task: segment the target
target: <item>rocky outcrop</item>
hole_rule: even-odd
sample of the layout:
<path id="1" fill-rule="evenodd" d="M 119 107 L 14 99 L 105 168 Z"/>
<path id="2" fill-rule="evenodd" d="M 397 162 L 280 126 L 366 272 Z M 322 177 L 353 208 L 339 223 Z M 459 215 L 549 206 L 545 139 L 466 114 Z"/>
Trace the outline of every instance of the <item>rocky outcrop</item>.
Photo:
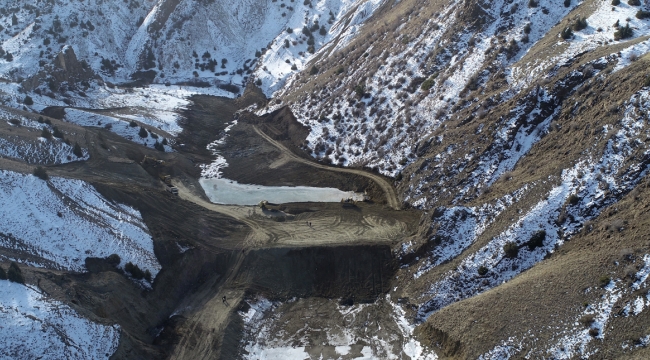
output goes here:
<path id="1" fill-rule="evenodd" d="M 42 91 L 55 93 L 58 92 L 64 92 L 68 90 L 85 89 L 89 87 L 91 82 L 103 83 L 102 78 L 94 72 L 87 62 L 83 60 L 79 61 L 72 46 L 65 45 L 52 61 L 52 64 L 45 65 L 42 70 L 25 80 L 22 84 L 23 88 L 28 91 L 33 91 L 42 87 Z"/>

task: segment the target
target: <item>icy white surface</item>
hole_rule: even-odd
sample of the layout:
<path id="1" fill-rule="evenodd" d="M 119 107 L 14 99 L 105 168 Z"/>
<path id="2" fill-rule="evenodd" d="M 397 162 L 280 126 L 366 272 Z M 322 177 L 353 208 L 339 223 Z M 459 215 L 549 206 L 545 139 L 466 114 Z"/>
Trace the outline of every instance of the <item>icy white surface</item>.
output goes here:
<path id="1" fill-rule="evenodd" d="M 254 74 L 256 78 L 262 81 L 261 88 L 267 96 L 271 96 L 285 85 L 290 86 L 295 79 L 289 78 L 298 71 L 306 69 L 312 59 L 319 54 L 328 53 L 347 44 L 352 37 L 358 32 L 360 27 L 374 12 L 383 1 L 379 0 L 318 0 L 308 7 L 301 6 L 300 2 L 290 3 L 297 8 L 286 21 L 285 26 L 278 29 L 275 28 L 276 24 L 265 24 L 267 33 L 273 33 L 278 34 L 270 44 L 270 48 L 261 58 Z M 326 29 L 325 34 L 321 34 L 320 30 L 312 31 L 315 41 L 315 54 L 308 52 L 308 36 L 301 31 L 306 24 L 310 28 L 316 21 Z M 286 32 L 288 28 L 292 29 L 292 33 Z M 285 46 L 288 41 L 289 47 Z M 277 23 L 282 24 L 284 20 Z"/>
<path id="2" fill-rule="evenodd" d="M 0 358 L 7 359 L 36 359 L 40 358 L 57 359 L 107 359 L 116 351 L 119 341 L 121 328 L 117 325 L 109 326 L 95 323 L 83 318 L 68 306 L 48 298 L 43 294 L 30 287 L 5 280 L 0 280 L 0 330 L 2 334 L 2 346 L 0 346 Z"/>
<path id="3" fill-rule="evenodd" d="M 294 187 L 284 186 L 269 186 L 240 184 L 235 181 L 219 178 L 206 179 L 200 178 L 199 182 L 211 202 L 220 204 L 243 205 L 256 205 L 265 200 L 271 203 L 310 202 L 339 202 L 344 199 L 350 199 L 361 202 L 364 198 L 364 194 L 348 191 L 344 191 L 334 188 L 325 188 L 301 186 Z"/>
<path id="4" fill-rule="evenodd" d="M 479 356 L 477 360 L 506 360 L 513 356 L 521 350 L 521 344 L 517 342 L 517 338 L 512 337 L 502 342 L 494 348 L 486 353 Z"/>
<path id="5" fill-rule="evenodd" d="M 36 260 L 30 261 L 34 266 L 52 266 L 56 268 L 74 271 L 85 271 L 85 257 L 106 257 L 114 253 L 120 256 L 122 266 L 130 261 L 144 270 L 149 270 L 154 277 L 161 268 L 153 250 L 153 241 L 138 211 L 128 206 L 111 202 L 98 193 L 92 186 L 83 181 L 52 177 L 48 182 L 39 179 L 32 175 L 26 175 L 8 171 L 0 171 L 0 245 L 40 257 L 48 263 L 43 264 Z"/>
<path id="6" fill-rule="evenodd" d="M 231 130 L 233 126 L 237 125 L 237 120 L 233 120 L 223 131 L 222 137 L 212 142 L 207 145 L 207 149 L 212 153 L 215 158 L 210 164 L 201 164 L 200 166 L 202 170 L 201 175 L 201 179 L 220 179 L 222 175 L 221 169 L 228 166 L 225 158 L 220 154 L 219 149 L 224 144 L 229 131 Z"/>

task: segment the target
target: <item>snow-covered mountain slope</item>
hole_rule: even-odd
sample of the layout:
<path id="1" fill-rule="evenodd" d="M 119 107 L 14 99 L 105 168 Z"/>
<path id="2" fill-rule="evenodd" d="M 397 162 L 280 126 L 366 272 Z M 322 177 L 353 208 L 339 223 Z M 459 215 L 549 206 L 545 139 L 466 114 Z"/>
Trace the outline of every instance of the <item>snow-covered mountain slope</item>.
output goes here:
<path id="1" fill-rule="evenodd" d="M 650 34 L 650 20 L 635 18 L 640 7 L 623 4 L 613 8 L 608 1 L 568 1 L 566 5 L 551 0 L 534 2 L 537 6 L 531 6 L 528 1 L 454 2 L 450 4 L 434 4 L 418 14 L 410 14 L 411 3 L 397 4 L 381 27 L 381 31 L 367 30 L 347 48 L 326 58 L 322 58 L 315 64 L 324 74 L 320 76 L 296 75 L 289 80 L 288 85 L 276 95 L 290 105 L 298 120 L 311 128 L 308 146 L 314 157 L 342 165 L 375 167 L 384 174 L 394 176 L 415 160 L 419 143 L 444 127 L 448 120 L 486 116 L 493 104 L 523 95 L 531 84 L 539 81 L 542 74 L 552 75 L 552 68 L 569 63 L 576 55 L 612 44 L 626 44 L 624 52 L 637 54 L 647 52 L 646 42 L 636 44 L 636 40 Z M 587 17 L 587 28 L 574 31 L 572 37 L 566 40 L 559 36 L 560 31 L 575 24 L 578 16 Z M 634 31 L 633 39 L 614 40 L 614 23 L 618 20 L 622 27 L 629 24 Z M 403 22 L 391 21 L 396 13 L 403 13 Z M 621 67 L 629 63 L 627 55 L 620 60 Z M 472 111 L 461 111 L 471 107 Z"/>
<path id="2" fill-rule="evenodd" d="M 0 130 L 3 134 L 0 138 L 0 157 L 6 157 L 21 160 L 27 163 L 47 165 L 68 163 L 75 161 L 84 161 L 89 159 L 89 154 L 87 149 L 75 144 L 61 131 L 44 121 L 41 116 L 39 121 L 31 119 L 6 109 L 0 109 Z M 55 137 L 54 133 L 62 138 Z"/>
<path id="3" fill-rule="evenodd" d="M 5 52 L 0 63 L 0 73 L 3 77 L 15 79 L 29 77 L 36 73 L 55 57 L 64 44 L 71 46 L 80 60 L 86 63 L 105 79 L 114 82 L 131 81 L 135 72 L 142 72 L 134 78 L 144 77 L 159 83 L 195 82 L 244 85 L 256 69 L 255 76 L 269 95 L 280 88 L 288 75 L 304 68 L 315 52 L 326 44 L 330 47 L 344 44 L 362 22 L 368 18 L 381 2 L 374 0 L 337 0 L 303 1 L 283 0 L 227 1 L 159 0 L 151 2 L 89 0 L 83 3 L 75 1 L 40 1 L 13 0 L 5 3 L 0 14 L 0 24 L 5 31 L 0 34 L 0 43 Z"/>
<path id="4" fill-rule="evenodd" d="M 74 147 L 62 141 L 54 139 L 52 140 L 41 137 L 31 141 L 9 137 L 0 138 L 0 156 L 19 159 L 31 164 L 61 164 L 70 162 L 87 160 L 89 156 L 87 152 L 83 153 L 80 157 L 74 154 Z"/>
<path id="5" fill-rule="evenodd" d="M 82 317 L 70 307 L 50 298 L 43 293 L 28 286 L 0 279 L 0 327 L 3 333 L 3 340 L 0 349 L 0 357 L 8 359 L 33 359 L 37 358 L 66 359 L 108 359 L 114 353 L 117 348 L 120 337 L 120 327 L 116 325 L 106 325 L 93 322 Z"/>
<path id="6" fill-rule="evenodd" d="M 150 147 L 156 145 L 156 137 L 142 138 L 137 136 L 139 129 L 125 126 L 132 120 L 163 130 L 166 134 L 154 134 L 163 137 L 173 137 L 181 130 L 178 124 L 180 109 L 190 102 L 186 99 L 194 93 L 233 97 L 240 93 L 249 82 L 253 82 L 269 96 L 282 87 L 288 77 L 307 67 L 310 61 L 348 43 L 361 26 L 382 3 L 378 0 L 332 0 L 308 1 L 281 0 L 227 1 L 161 0 L 145 2 L 111 0 L 69 1 L 44 1 L 10 0 L 0 8 L 0 78 L 11 80 L 0 84 L 0 90 L 4 103 L 14 107 L 40 111 L 49 106 L 57 106 L 93 109 L 113 109 L 110 119 L 87 114 L 68 114 L 66 119 L 84 126 L 102 125 L 129 139 Z M 130 83 L 134 80 L 142 84 L 156 83 L 161 85 L 137 89 L 116 87 L 111 83 Z"/>
<path id="7" fill-rule="evenodd" d="M 153 251 L 153 241 L 137 210 L 122 204 L 113 203 L 102 196 L 90 185 L 84 181 L 59 178 L 52 178 L 46 181 L 33 176 L 2 170 L 0 174 L 0 213 L 3 220 L 0 224 L 0 246 L 16 251 L 18 260 L 33 265 L 80 272 L 85 270 L 84 262 L 87 257 L 107 257 L 113 253 L 121 257 L 121 268 L 129 261 L 144 270 L 149 270 L 154 278 L 161 267 Z"/>

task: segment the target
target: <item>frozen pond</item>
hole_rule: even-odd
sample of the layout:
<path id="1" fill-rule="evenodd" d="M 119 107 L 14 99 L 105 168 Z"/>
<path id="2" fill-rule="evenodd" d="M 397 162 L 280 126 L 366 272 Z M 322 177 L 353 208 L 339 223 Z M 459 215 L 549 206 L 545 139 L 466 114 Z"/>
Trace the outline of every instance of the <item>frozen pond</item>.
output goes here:
<path id="1" fill-rule="evenodd" d="M 339 202 L 343 199 L 351 198 L 359 201 L 363 200 L 363 194 L 348 191 L 348 192 L 333 188 L 326 188 L 299 186 L 295 187 L 283 186 L 268 186 L 240 184 L 234 181 L 226 179 L 207 179 L 201 178 L 199 182 L 207 195 L 211 202 L 221 204 L 244 205 L 257 205 L 260 201 L 265 200 L 271 203 L 308 202 Z"/>

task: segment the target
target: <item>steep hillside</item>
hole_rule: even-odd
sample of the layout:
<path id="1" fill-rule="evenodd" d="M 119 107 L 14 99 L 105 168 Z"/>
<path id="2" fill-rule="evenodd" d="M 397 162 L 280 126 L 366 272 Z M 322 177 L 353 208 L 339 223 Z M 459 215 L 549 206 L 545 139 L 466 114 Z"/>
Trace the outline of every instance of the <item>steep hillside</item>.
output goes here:
<path id="1" fill-rule="evenodd" d="M 261 114 L 288 104 L 299 121 L 311 128 L 303 147 L 321 161 L 346 166 L 366 166 L 393 177 L 406 205 L 428 210 L 423 220 L 419 239 L 406 241 L 397 251 L 403 263 L 393 298 L 404 298 L 414 321 L 429 329 L 434 344 L 459 341 L 462 357 L 475 358 L 480 344 L 474 331 L 446 333 L 450 328 L 440 311 L 451 305 L 462 310 L 464 301 L 507 282 L 554 254 L 580 233 L 588 230 L 602 213 L 616 211 L 618 202 L 645 180 L 648 170 L 647 143 L 649 67 L 648 42 L 650 26 L 645 5 L 624 2 L 613 6 L 610 1 L 539 1 L 426 3 L 405 1 L 381 8 L 349 45 L 314 60 L 319 74 L 305 72 L 292 76 L 268 108 L 257 110 Z M 590 343 L 587 338 L 561 347 L 568 357 L 604 351 L 615 355 L 633 349 L 625 346 L 614 352 L 613 342 Z M 485 353 L 485 358 L 509 357 L 516 353 L 541 354 L 552 347 L 515 344 L 503 333 L 490 333 L 509 346 L 510 351 Z M 593 307 L 587 314 L 599 314 L 598 337 L 605 340 L 617 331 L 607 327 L 612 312 Z M 582 268 L 597 280 L 603 271 L 596 263 Z M 557 339 L 572 327 L 566 324 L 553 335 Z M 564 304 L 579 318 L 576 304 Z M 620 230 L 633 219 L 620 218 Z M 568 291 L 584 291 L 572 283 Z M 531 330 L 545 323 L 532 321 Z M 618 297 L 603 301 L 617 305 Z M 574 252 L 575 261 L 581 261 L 582 254 Z"/>
<path id="2" fill-rule="evenodd" d="M 15 80 L 30 77 L 48 64 L 65 44 L 71 46 L 77 54 L 78 58 L 106 80 L 119 83 L 138 79 L 158 83 L 195 83 L 200 85 L 233 84 L 243 86 L 256 69 L 255 79 L 270 93 L 280 88 L 289 74 L 305 67 L 315 51 L 333 41 L 342 46 L 377 6 L 378 2 L 326 0 L 316 2 L 287 0 L 247 1 L 228 2 L 209 0 L 159 0 L 152 2 L 91 0 L 86 2 L 45 0 L 33 1 L 14 0 L 3 3 L 0 12 L 2 59 L 0 63 L 0 75 Z"/>
<path id="3" fill-rule="evenodd" d="M 647 353 L 650 256 L 647 239 L 650 156 L 650 2 L 634 0 L 398 0 L 156 0 L 145 2 L 126 0 L 7 0 L 0 5 L 0 215 L 0 264 L 18 260 L 27 275 L 27 284 L 48 293 L 11 284 L 12 291 L 50 303 L 8 318 L 33 325 L 33 317 L 48 319 L 59 310 L 102 343 L 99 349 L 117 358 L 248 358 L 265 357 L 463 359 L 553 358 L 643 358 Z M 260 186 L 317 186 L 357 192 L 357 202 L 232 205 L 209 203 L 206 177 Z M 52 342 L 59 355 L 74 347 Z M 160 180 L 169 175 L 178 195 Z M 38 178 L 37 164 L 52 175 Z M 124 297 L 105 295 L 124 288 Z"/>

